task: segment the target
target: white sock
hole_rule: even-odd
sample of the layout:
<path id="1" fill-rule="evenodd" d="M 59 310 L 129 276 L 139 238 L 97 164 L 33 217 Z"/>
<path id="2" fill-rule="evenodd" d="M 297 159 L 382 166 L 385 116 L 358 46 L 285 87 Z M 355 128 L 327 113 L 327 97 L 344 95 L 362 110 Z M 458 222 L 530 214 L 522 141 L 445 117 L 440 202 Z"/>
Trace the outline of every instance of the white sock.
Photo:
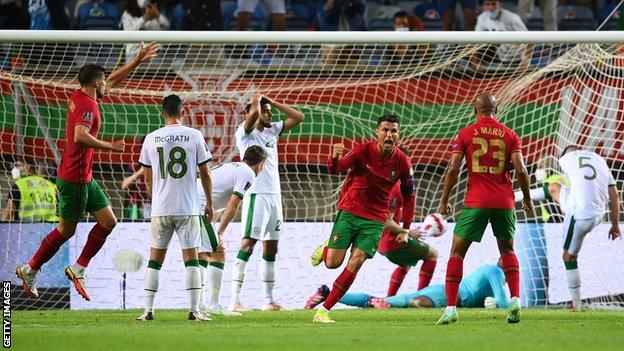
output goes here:
<path id="1" fill-rule="evenodd" d="M 238 258 L 234 259 L 231 287 L 231 300 L 230 298 L 231 303 L 238 303 L 240 298 L 240 293 L 244 279 L 245 275 L 245 270 L 247 262 Z"/>
<path id="2" fill-rule="evenodd" d="M 84 267 L 77 263 L 75 263 L 72 267 L 75 273 L 81 274 L 81 273 L 83 274 L 86 267 Z"/>
<path id="3" fill-rule="evenodd" d="M 566 276 L 569 290 L 571 295 L 574 308 L 581 308 L 581 294 L 580 287 L 581 281 L 578 267 L 574 269 L 566 269 Z"/>
<path id="4" fill-rule="evenodd" d="M 264 294 L 263 305 L 266 306 L 273 302 L 273 291 L 275 283 L 275 262 L 270 262 L 262 259 L 260 268 L 261 272 L 261 276 L 263 281 L 263 290 Z"/>
<path id="5" fill-rule="evenodd" d="M 456 306 L 447 306 L 445 311 L 448 312 L 454 311 L 456 308 Z"/>
<path id="6" fill-rule="evenodd" d="M 206 296 L 205 290 L 206 284 L 206 274 L 207 268 L 203 266 L 200 264 L 199 268 L 200 272 L 200 278 L 202 289 L 201 288 L 199 307 L 200 310 L 205 310 L 207 307 L 205 296 Z"/>
<path id="7" fill-rule="evenodd" d="M 223 268 L 214 266 L 210 264 L 207 269 L 208 275 L 210 280 L 209 287 L 208 291 L 209 291 L 210 300 L 209 305 L 212 306 L 218 306 L 219 304 L 220 291 L 221 287 L 223 272 Z"/>
<path id="8" fill-rule="evenodd" d="M 189 310 L 192 312 L 199 312 L 199 302 L 202 288 L 201 287 L 201 275 L 198 266 L 186 266 L 185 268 L 186 274 L 185 285 L 189 298 Z"/>
<path id="9" fill-rule="evenodd" d="M 153 312 L 154 300 L 158 290 L 159 284 L 159 278 L 160 268 L 156 269 L 148 266 L 146 270 L 145 279 L 145 312 Z"/>

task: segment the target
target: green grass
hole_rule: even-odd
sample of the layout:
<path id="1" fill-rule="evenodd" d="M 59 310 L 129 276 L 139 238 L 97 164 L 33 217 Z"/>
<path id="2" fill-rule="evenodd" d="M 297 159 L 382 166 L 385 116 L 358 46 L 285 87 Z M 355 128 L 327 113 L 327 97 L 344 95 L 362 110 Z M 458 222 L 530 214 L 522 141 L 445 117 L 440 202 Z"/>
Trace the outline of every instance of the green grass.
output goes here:
<path id="1" fill-rule="evenodd" d="M 459 309 L 459 323 L 446 326 L 434 326 L 442 309 L 419 309 L 385 310 L 361 309 L 332 311 L 331 315 L 338 322 L 330 325 L 316 325 L 311 322 L 314 311 L 266 312 L 252 312 L 237 318 L 216 318 L 211 322 L 190 322 L 185 320 L 186 312 L 179 310 L 157 311 L 156 320 L 149 323 L 134 321 L 141 311 L 14 311 L 12 316 L 13 348 L 17 350 L 163 350 L 186 351 L 197 349 L 208 350 L 314 350 L 318 351 L 337 350 L 408 350 L 412 351 L 437 350 L 460 351 L 494 349 L 503 351 L 516 350 L 622 350 L 624 339 L 624 313 L 601 311 L 570 312 L 566 310 L 522 310 L 522 321 L 516 325 L 507 325 L 503 310 Z"/>

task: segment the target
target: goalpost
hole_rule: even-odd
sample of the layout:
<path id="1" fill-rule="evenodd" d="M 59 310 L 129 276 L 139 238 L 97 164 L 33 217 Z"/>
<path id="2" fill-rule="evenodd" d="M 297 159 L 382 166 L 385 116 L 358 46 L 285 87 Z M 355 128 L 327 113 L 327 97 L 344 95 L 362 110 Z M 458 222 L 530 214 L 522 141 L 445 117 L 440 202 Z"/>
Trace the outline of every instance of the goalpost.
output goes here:
<path id="1" fill-rule="evenodd" d="M 92 302 L 83 302 L 71 289 L 61 271 L 77 258 L 91 224 L 81 222 L 76 235 L 41 272 L 38 283 L 42 294 L 38 300 L 25 299 L 18 286 L 13 286 L 18 308 L 106 308 L 139 307 L 142 303 L 144 266 L 136 273 L 115 271 L 114 256 L 134 251 L 146 258 L 149 251 L 149 203 L 140 178 L 128 189 L 122 189 L 122 180 L 135 172 L 143 136 L 162 125 L 158 106 L 165 95 L 177 93 L 186 101 L 184 122 L 203 132 L 217 163 L 238 159 L 233 134 L 244 117 L 244 106 L 255 91 L 292 105 L 307 115 L 303 124 L 281 137 L 278 145 L 285 221 L 277 263 L 276 298 L 290 308 L 301 308 L 316 286 L 332 282 L 337 272 L 309 267 L 309 255 L 315 246 L 327 238 L 342 177 L 327 175 L 325 163 L 332 143 L 343 142 L 347 148 L 372 137 L 376 119 L 382 114 L 395 114 L 401 118 L 401 145 L 409 149 L 414 167 L 417 196 L 417 221 L 436 210 L 453 135 L 474 119 L 471 101 L 478 92 L 491 91 L 501 100 L 498 117 L 521 136 L 532 187 L 542 186 L 544 171 L 548 175 L 557 172 L 556 159 L 563 147 L 575 143 L 601 154 L 610 165 L 620 190 L 624 179 L 624 61 L 622 32 L 130 32 L 108 31 L 2 31 L 0 37 L 0 150 L 5 167 L 1 180 L 3 207 L 9 192 L 12 162 L 25 156 L 46 177 L 54 178 L 63 146 L 68 95 L 77 88 L 76 71 L 85 63 L 101 63 L 109 73 L 125 61 L 125 44 L 154 41 L 162 44 L 158 58 L 140 67 L 101 101 L 102 121 L 99 138 L 127 140 L 124 154 L 96 150 L 94 178 L 104 186 L 120 223 L 87 271 Z M 529 216 L 518 210 L 516 250 L 521 261 L 522 299 L 524 306 L 558 306 L 569 299 L 561 256 L 564 236 L 558 205 L 544 202 Z M 586 240 L 579 259 L 583 298 L 598 306 L 624 307 L 623 241 L 608 242 L 608 224 L 601 224 Z M 16 284 L 13 267 L 29 259 L 53 224 L 10 221 L 0 224 L 1 277 Z M 177 281 L 183 267 L 175 239 L 163 268 L 157 307 L 182 307 L 186 298 Z M 378 254 L 360 273 L 352 289 L 383 295 L 393 266 Z M 483 264 L 495 263 L 499 254 L 489 228 L 482 243 L 473 247 L 466 260 L 466 273 Z M 250 261 L 241 300 L 255 308 L 261 303 L 261 283 L 257 273 L 257 252 Z M 226 235 L 227 259 L 221 303 L 226 305 L 229 294 L 230 261 L 239 243 L 240 225 L 234 222 Z M 451 233 L 427 241 L 441 253 L 432 284 L 443 283 Z M 452 196 L 453 220 L 459 214 L 466 186 L 465 169 Z M 415 290 L 417 273 L 410 272 L 400 291 Z"/>

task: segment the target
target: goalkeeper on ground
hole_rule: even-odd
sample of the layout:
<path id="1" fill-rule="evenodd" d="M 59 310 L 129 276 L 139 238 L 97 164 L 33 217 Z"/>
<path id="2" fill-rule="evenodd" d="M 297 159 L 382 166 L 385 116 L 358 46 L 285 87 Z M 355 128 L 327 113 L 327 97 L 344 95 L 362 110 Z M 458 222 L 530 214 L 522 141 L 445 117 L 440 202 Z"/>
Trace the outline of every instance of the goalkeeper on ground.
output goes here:
<path id="1" fill-rule="evenodd" d="M 457 306 L 468 307 L 505 308 L 509 306 L 509 294 L 505 284 L 505 276 L 503 270 L 497 265 L 484 265 L 463 279 L 460 284 Z M 444 284 L 436 284 L 412 293 L 383 298 L 379 298 L 365 293 L 346 293 L 338 302 L 349 306 L 362 307 L 389 308 L 428 307 L 445 307 L 447 303 Z"/>

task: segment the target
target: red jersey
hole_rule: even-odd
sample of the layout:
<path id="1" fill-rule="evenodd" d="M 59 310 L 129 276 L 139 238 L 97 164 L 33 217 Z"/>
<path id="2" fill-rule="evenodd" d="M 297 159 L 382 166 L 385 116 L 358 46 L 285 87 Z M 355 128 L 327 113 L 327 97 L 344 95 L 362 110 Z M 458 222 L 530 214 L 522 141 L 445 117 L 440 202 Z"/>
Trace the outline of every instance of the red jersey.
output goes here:
<path id="1" fill-rule="evenodd" d="M 81 124 L 89 127 L 89 134 L 97 138 L 101 121 L 97 100 L 78 90 L 70 96 L 68 111 L 68 118 L 66 128 L 66 142 L 58 172 L 58 177 L 63 180 L 70 182 L 83 184 L 91 181 L 94 149 L 82 146 L 74 141 L 74 132 L 77 125 Z"/>
<path id="2" fill-rule="evenodd" d="M 395 147 L 391 157 L 387 159 L 382 159 L 377 148 L 377 141 L 371 141 L 357 146 L 345 156 L 336 160 L 330 156 L 328 163 L 329 173 L 339 173 L 350 169 L 341 192 L 338 205 L 339 209 L 363 218 L 386 223 L 388 204 L 391 188 L 400 180 L 403 194 L 413 196 L 413 173 L 410 160 L 402 151 Z"/>
<path id="3" fill-rule="evenodd" d="M 391 191 L 389 200 L 388 205 L 388 212 L 394 213 L 393 221 L 399 223 L 402 216 L 403 200 L 400 188 L 400 184 L 398 183 L 394 185 Z M 384 253 L 396 250 L 403 247 L 405 247 L 396 242 L 396 235 L 392 234 L 389 230 L 385 229 L 383 232 L 377 252 Z"/>
<path id="4" fill-rule="evenodd" d="M 521 143 L 517 134 L 512 130 L 493 118 L 484 116 L 479 119 L 474 123 L 461 130 L 453 141 L 452 148 L 452 153 L 461 153 L 465 155 L 468 172 L 468 185 L 464 205 L 468 207 L 473 207 L 495 209 L 515 209 L 514 198 L 511 176 L 511 153 L 521 152 Z"/>

